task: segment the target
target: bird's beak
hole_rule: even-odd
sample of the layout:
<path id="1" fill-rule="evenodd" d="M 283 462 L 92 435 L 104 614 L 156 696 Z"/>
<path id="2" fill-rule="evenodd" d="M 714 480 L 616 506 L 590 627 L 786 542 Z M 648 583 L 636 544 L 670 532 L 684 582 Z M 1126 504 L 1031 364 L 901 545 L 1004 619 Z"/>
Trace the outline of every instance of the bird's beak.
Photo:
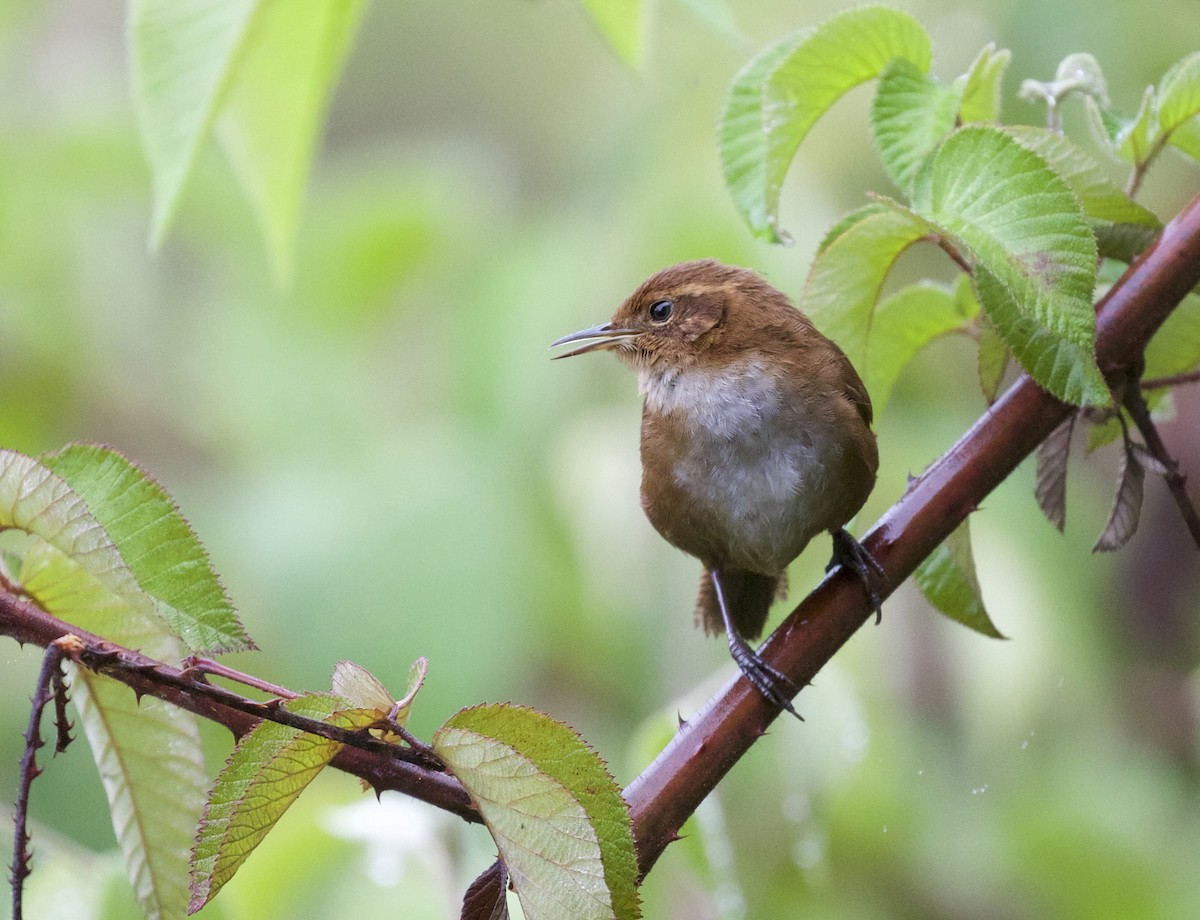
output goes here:
<path id="1" fill-rule="evenodd" d="M 604 323 L 563 337 L 550 344 L 552 348 L 574 342 L 586 342 L 581 347 L 553 356 L 553 360 L 586 353 L 591 351 L 607 349 L 631 337 L 639 334 L 637 330 L 616 327 L 609 323 Z"/>

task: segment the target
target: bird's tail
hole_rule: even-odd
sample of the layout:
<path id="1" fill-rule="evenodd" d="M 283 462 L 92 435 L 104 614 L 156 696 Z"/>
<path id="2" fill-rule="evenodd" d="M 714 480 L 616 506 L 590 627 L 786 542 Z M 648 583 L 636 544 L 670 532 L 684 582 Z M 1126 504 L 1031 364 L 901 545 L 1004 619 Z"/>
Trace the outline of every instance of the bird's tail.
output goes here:
<path id="1" fill-rule="evenodd" d="M 731 620 L 739 635 L 746 640 L 756 640 L 762 633 L 770 606 L 774 600 L 785 598 L 787 591 L 786 572 L 776 576 L 767 575 L 736 569 L 722 568 L 720 574 L 722 591 L 729 608 Z M 708 634 L 724 634 L 725 627 L 710 570 L 706 567 L 702 572 L 695 614 L 696 623 Z"/>

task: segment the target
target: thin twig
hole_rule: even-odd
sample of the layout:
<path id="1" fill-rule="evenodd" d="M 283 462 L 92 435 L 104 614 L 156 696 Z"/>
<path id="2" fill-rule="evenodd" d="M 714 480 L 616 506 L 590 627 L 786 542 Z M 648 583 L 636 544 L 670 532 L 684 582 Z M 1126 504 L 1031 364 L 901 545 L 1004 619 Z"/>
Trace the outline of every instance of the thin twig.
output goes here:
<path id="1" fill-rule="evenodd" d="M 56 700 L 56 712 L 61 713 L 60 696 L 65 703 L 65 687 L 62 680 L 61 665 L 65 651 L 59 643 L 51 643 L 46 649 L 32 700 L 30 716 L 25 734 L 25 746 L 20 765 L 20 777 L 14 822 L 13 862 L 11 868 L 12 920 L 23 920 L 23 882 L 31 872 L 32 853 L 29 848 L 31 838 L 28 832 L 28 811 L 33 780 L 42 772 L 36 761 L 36 752 L 45 745 L 40 733 L 41 719 L 46 705 L 52 700 Z M 61 753 L 70 739 L 63 727 L 64 722 L 59 720 L 56 753 Z"/>
<path id="2" fill-rule="evenodd" d="M 190 676 L 203 674 L 221 677 L 274 696 L 288 699 L 297 698 L 300 694 L 261 678 L 229 667 L 221 663 L 203 656 L 191 656 L 183 661 L 183 672 Z"/>
<path id="3" fill-rule="evenodd" d="M 1142 390 L 1153 390 L 1200 382 L 1200 369 L 1157 378 L 1142 379 L 1139 384 Z"/>
<path id="4" fill-rule="evenodd" d="M 446 767 L 425 744 L 402 746 L 387 743 L 371 735 L 368 730 L 347 728 L 297 714 L 284 708 L 283 701 L 277 698 L 263 702 L 252 700 L 193 676 L 186 670 L 179 670 L 107 642 L 83 642 L 71 652 L 71 658 L 98 673 L 113 677 L 123 671 L 151 675 L 162 684 L 217 701 L 246 713 L 375 753 L 416 764 L 425 768 L 442 772 Z M 285 691 L 287 699 L 296 699 L 300 694 Z"/>
<path id="5" fill-rule="evenodd" d="M 1165 446 L 1152 419 L 1144 396 L 1140 388 L 1131 386 L 1124 389 L 1124 404 L 1141 434 L 1147 449 L 1165 468 L 1163 478 L 1196 545 L 1200 549 L 1200 518 L 1186 491 L 1186 477 L 1179 472 L 1178 465 Z"/>

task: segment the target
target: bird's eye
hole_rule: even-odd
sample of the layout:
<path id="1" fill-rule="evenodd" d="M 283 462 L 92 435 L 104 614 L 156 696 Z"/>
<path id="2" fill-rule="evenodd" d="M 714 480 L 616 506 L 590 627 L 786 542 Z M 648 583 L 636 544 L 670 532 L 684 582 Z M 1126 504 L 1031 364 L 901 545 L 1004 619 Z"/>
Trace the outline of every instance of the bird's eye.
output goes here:
<path id="1" fill-rule="evenodd" d="M 670 318 L 674 309 L 674 303 L 669 300 L 659 300 L 651 305 L 649 309 L 649 315 L 652 321 L 659 323 L 664 322 Z"/>

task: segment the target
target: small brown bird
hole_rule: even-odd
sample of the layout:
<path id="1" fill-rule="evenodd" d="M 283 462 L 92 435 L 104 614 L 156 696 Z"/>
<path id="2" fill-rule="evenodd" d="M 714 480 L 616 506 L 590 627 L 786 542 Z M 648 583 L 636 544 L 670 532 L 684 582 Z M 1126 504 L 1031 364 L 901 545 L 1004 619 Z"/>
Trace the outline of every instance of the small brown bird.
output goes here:
<path id="1" fill-rule="evenodd" d="M 704 566 L 696 610 L 697 624 L 711 634 L 726 632 L 731 654 L 753 686 L 772 703 L 795 714 L 791 699 L 799 689 L 746 644 L 761 635 L 771 602 L 786 592 L 786 567 L 822 530 L 832 533 L 834 554 L 829 568 L 842 563 L 858 575 L 877 614 L 884 580 L 880 566 L 843 527 L 862 507 L 874 484 L 878 463 L 870 399 L 860 378 L 844 353 L 781 293 L 752 271 L 705 259 L 673 265 L 648 278 L 617 310 L 611 321 L 558 339 L 552 346 L 585 342 L 557 358 L 610 349 L 635 372 L 644 401 L 640 448 L 642 465 L 641 504 L 652 525 L 671 544 L 700 560 Z"/>

